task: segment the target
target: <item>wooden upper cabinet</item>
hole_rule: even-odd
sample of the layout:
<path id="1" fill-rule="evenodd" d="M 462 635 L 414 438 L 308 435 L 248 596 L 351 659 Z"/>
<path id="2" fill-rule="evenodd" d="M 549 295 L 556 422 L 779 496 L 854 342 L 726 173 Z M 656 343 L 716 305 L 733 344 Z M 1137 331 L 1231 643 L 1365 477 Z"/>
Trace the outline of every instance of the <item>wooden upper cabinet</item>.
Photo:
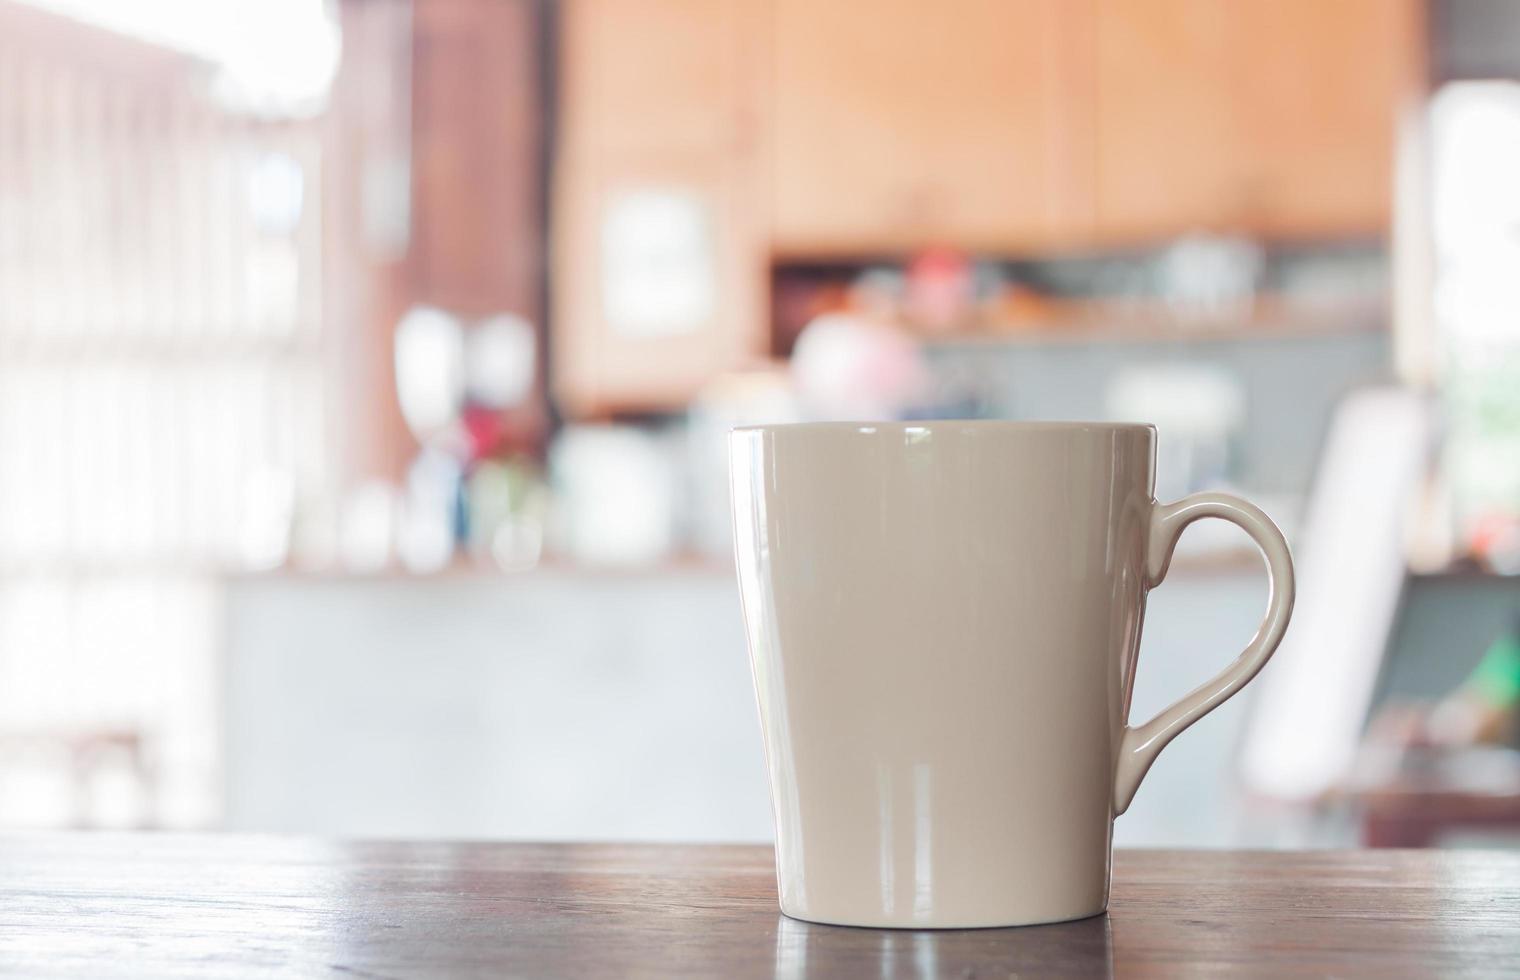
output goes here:
<path id="1" fill-rule="evenodd" d="M 774 0 L 772 154 L 773 246 L 782 253 L 867 252 L 945 243 L 991 250 L 1043 245 L 1080 234 L 1090 218 L 1090 127 L 1088 117 L 1072 108 L 1084 103 L 1088 81 L 1083 47 L 1088 26 L 1077 6 L 1057 0 L 964 0 L 948 6 L 913 0 Z"/>
<path id="2" fill-rule="evenodd" d="M 766 351 L 766 278 L 775 257 L 871 256 L 943 244 L 992 255 L 1051 255 L 1063 249 L 1155 244 L 1198 229 L 1273 239 L 1350 237 L 1381 233 L 1387 228 L 1396 112 L 1420 80 L 1421 0 L 697 0 L 561 0 L 560 82 L 552 214 L 555 391 L 572 415 L 681 407 L 709 378 Z"/>
<path id="3" fill-rule="evenodd" d="M 1097 239 L 1102 242 L 1156 239 L 1200 229 L 1277 238 L 1343 237 L 1385 232 L 1390 209 L 1396 113 L 1418 82 L 1421 65 L 1417 0 L 1338 0 L 1335 4 L 1270 0 L 1096 0 L 1096 133 Z"/>

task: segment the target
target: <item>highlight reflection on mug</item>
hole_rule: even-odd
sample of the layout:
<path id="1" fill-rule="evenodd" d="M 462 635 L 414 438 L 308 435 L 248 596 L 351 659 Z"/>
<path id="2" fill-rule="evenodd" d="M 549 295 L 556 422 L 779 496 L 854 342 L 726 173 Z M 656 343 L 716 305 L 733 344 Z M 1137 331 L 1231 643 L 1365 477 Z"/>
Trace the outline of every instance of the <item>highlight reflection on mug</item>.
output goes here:
<path id="1" fill-rule="evenodd" d="M 932 911 L 932 846 L 933 838 L 932 767 L 927 763 L 917 763 L 912 768 L 911 794 L 911 829 L 912 865 L 912 908 L 915 915 L 929 915 Z M 881 903 L 883 913 L 890 916 L 897 912 L 897 855 L 898 851 L 896 780 L 893 769 L 888 763 L 879 763 L 877 769 L 878 819 Z"/>
<path id="2" fill-rule="evenodd" d="M 1105 915 L 1066 923 L 1001 929 L 939 930 L 883 930 L 814 924 L 782 916 L 777 919 L 774 970 L 775 980 L 798 980 L 858 973 L 862 963 L 875 962 L 875 974 L 882 980 L 904 980 L 950 976 L 1040 977 L 1057 973 L 1112 978 L 1115 972 L 1111 919 Z M 869 965 L 862 975 L 870 975 Z"/>

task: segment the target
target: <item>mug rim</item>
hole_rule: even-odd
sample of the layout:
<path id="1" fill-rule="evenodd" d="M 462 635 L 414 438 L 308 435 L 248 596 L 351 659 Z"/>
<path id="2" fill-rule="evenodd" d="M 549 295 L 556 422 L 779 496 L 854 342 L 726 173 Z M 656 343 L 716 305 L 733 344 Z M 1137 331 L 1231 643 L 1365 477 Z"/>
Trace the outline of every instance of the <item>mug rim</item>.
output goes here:
<path id="1" fill-rule="evenodd" d="M 852 431 L 864 435 L 876 434 L 878 430 L 903 431 L 912 428 L 968 429 L 986 431 L 1022 432 L 1063 431 L 1143 431 L 1156 432 L 1155 424 L 1148 423 L 1060 420 L 943 419 L 924 420 L 844 421 L 822 421 L 745 425 L 732 427 L 730 433 L 795 431 L 840 432 Z"/>

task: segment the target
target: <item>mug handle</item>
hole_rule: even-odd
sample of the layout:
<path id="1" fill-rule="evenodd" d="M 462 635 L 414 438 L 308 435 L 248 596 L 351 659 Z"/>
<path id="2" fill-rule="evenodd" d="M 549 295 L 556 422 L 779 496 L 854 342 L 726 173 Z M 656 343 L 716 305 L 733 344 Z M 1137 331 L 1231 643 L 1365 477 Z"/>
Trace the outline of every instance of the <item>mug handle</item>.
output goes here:
<path id="1" fill-rule="evenodd" d="M 1124 813 L 1131 802 L 1140 783 L 1162 749 L 1181 732 L 1236 693 L 1258 673 L 1280 644 L 1291 615 L 1295 591 L 1292 558 L 1282 533 L 1265 513 L 1245 500 L 1223 493 L 1198 493 L 1166 505 L 1155 505 L 1150 522 L 1144 573 L 1146 590 L 1158 585 L 1166 575 L 1177 540 L 1185 527 L 1202 518 L 1217 517 L 1235 524 L 1248 533 L 1265 555 L 1268 575 L 1268 605 L 1262 624 L 1243 652 L 1228 667 L 1141 726 L 1125 728 L 1118 754 L 1114 795 L 1114 816 Z"/>

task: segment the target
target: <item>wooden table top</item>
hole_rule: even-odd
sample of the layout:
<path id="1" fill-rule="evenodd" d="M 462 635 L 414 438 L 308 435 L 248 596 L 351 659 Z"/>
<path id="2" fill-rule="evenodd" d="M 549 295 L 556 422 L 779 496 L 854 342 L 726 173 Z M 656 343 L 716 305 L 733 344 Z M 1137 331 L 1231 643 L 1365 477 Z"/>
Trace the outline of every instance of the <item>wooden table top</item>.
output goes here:
<path id="1" fill-rule="evenodd" d="M 283 837 L 59 834 L 0 837 L 0 974 L 33 977 L 316 975 L 355 978 L 458 976 L 577 977 L 918 977 L 987 978 L 1076 976 L 1395 976 L 1514 975 L 1520 968 L 1520 853 L 1405 851 L 1317 852 L 1118 852 L 1109 915 L 1061 925 L 943 932 L 873 930 L 812 925 L 779 916 L 769 847 L 723 846 L 346 843 Z"/>

